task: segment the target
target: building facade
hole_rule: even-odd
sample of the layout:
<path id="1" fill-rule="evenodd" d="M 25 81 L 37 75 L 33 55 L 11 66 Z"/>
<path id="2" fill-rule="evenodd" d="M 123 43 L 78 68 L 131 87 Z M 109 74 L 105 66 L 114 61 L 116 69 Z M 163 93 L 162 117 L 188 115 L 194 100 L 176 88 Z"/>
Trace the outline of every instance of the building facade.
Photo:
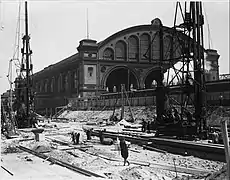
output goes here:
<path id="1" fill-rule="evenodd" d="M 54 114 L 57 107 L 67 105 L 68 101 L 68 98 L 87 97 L 91 97 L 99 95 L 106 92 L 117 92 L 121 91 L 121 84 L 125 84 L 125 90 L 136 89 L 149 89 L 159 80 L 160 74 L 159 64 L 164 67 L 164 71 L 180 60 L 182 57 L 182 49 L 188 39 L 183 33 L 174 31 L 174 29 L 168 27 L 162 26 L 160 19 L 156 18 L 150 24 L 131 27 L 120 31 L 112 35 L 100 42 L 94 40 L 88 39 L 81 40 L 79 45 L 77 48 L 78 52 L 75 54 L 57 63 L 47 67 L 33 76 L 35 96 L 35 107 L 36 111 L 42 114 Z M 159 34 L 160 28 L 163 32 L 163 59 L 160 60 L 160 38 Z"/>

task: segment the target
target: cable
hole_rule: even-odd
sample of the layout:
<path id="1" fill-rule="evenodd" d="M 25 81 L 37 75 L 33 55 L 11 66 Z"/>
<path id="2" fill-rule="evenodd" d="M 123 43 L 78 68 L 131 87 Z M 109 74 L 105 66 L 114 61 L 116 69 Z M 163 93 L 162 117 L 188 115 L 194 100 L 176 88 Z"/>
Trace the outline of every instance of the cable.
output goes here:
<path id="1" fill-rule="evenodd" d="M 203 5 L 205 16 L 206 20 L 207 19 L 206 23 L 207 21 L 208 31 L 208 40 L 209 50 L 212 46 L 213 48 L 212 38 L 211 40 L 210 26 L 209 25 L 207 16 L 204 4 Z"/>

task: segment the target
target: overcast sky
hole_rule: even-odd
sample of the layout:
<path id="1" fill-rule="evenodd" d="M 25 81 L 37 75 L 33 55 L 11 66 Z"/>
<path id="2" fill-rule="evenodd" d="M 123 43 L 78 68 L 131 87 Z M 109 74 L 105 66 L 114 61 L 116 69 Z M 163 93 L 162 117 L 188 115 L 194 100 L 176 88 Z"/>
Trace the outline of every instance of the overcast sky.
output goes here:
<path id="1" fill-rule="evenodd" d="M 163 1 L 159 2 L 149 1 L 111 1 L 67 1 L 61 0 L 45 1 L 38 1 L 30 0 L 28 3 L 29 27 L 29 33 L 31 37 L 30 45 L 33 52 L 32 59 L 34 66 L 34 73 L 51 64 L 55 63 L 77 52 L 76 48 L 79 44 L 79 41 L 86 38 L 86 12 L 88 7 L 89 25 L 89 37 L 98 41 L 98 42 L 123 29 L 137 25 L 150 24 L 151 20 L 158 17 L 162 20 L 164 26 L 173 26 L 176 1 Z M 219 63 L 220 67 L 220 73 L 223 74 L 229 73 L 229 1 L 208 2 L 204 1 L 203 5 L 206 13 L 204 30 L 205 34 L 205 48 L 209 48 L 208 44 L 207 27 L 207 19 L 209 24 L 212 42 L 211 48 L 216 49 L 220 55 Z M 9 89 L 9 84 L 7 80 L 8 68 L 9 61 L 13 56 L 18 14 L 19 1 L 0 0 L 0 77 L 0 94 Z M 22 3 L 21 11 L 21 34 L 24 34 L 24 3 Z M 13 72 L 14 79 L 17 73 Z"/>

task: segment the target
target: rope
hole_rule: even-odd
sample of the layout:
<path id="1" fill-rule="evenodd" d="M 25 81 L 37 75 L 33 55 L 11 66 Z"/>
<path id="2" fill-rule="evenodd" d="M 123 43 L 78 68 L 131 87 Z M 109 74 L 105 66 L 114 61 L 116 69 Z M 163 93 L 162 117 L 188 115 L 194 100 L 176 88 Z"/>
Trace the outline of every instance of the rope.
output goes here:
<path id="1" fill-rule="evenodd" d="M 207 16 L 206 11 L 204 6 L 203 4 L 205 16 L 205 19 L 207 19 L 206 22 L 207 22 L 208 32 L 208 40 L 209 50 L 213 45 L 211 37 L 210 28 Z"/>

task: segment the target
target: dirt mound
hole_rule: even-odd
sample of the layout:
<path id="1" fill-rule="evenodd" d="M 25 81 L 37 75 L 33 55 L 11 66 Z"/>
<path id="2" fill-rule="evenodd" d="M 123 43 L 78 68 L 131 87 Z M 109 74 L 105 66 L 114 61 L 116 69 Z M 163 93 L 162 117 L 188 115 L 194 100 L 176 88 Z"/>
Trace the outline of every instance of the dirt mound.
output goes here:
<path id="1" fill-rule="evenodd" d="M 9 143 L 11 144 L 6 144 L 5 147 L 2 143 L 1 152 L 5 154 L 10 153 L 15 153 L 20 152 L 22 151 L 18 149 L 16 144 L 14 143 Z"/>
<path id="2" fill-rule="evenodd" d="M 49 144 L 45 142 L 36 142 L 36 143 L 32 148 L 32 150 L 37 151 L 35 152 L 43 153 L 52 151 L 50 144 Z"/>
<path id="3" fill-rule="evenodd" d="M 121 174 L 123 179 L 132 180 L 143 180 L 141 179 L 150 180 L 152 179 L 157 180 L 161 180 L 162 178 L 157 175 L 158 174 L 152 173 L 144 169 L 143 167 L 139 166 L 137 167 L 130 167 L 121 171 L 120 174 Z"/>
<path id="4" fill-rule="evenodd" d="M 216 179 L 221 180 L 227 180 L 227 166 L 225 165 L 218 171 L 213 173 L 206 178 L 206 180 L 218 180 Z"/>
<path id="5" fill-rule="evenodd" d="M 209 125 L 215 126 L 219 126 L 221 124 L 221 120 L 224 119 L 221 117 L 228 117 L 230 116 L 230 112 L 229 110 L 225 108 L 220 106 L 221 107 L 217 107 L 209 108 L 207 112 L 207 121 Z M 230 121 L 229 120 L 227 121 L 228 125 L 230 125 Z"/>

